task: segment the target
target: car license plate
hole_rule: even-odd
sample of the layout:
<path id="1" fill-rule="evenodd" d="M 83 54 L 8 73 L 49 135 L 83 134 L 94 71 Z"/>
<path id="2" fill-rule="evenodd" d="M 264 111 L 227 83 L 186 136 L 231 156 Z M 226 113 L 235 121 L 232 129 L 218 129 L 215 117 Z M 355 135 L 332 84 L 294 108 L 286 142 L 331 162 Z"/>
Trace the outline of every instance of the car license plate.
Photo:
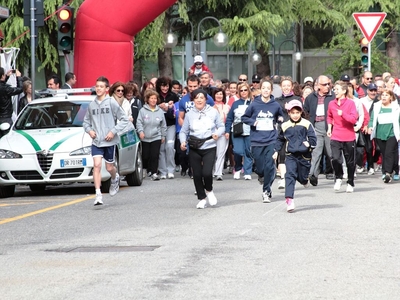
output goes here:
<path id="1" fill-rule="evenodd" d="M 80 159 L 61 159 L 60 162 L 60 166 L 63 167 L 67 167 L 82 166 L 86 166 L 86 158 L 82 158 Z"/>

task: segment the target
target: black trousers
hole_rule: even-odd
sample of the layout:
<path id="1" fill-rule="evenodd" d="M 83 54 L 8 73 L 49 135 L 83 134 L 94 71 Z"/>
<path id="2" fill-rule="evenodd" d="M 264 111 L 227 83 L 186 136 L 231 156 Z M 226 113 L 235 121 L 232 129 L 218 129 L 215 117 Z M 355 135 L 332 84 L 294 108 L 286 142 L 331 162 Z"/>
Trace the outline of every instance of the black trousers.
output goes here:
<path id="1" fill-rule="evenodd" d="M 382 174 L 386 174 L 387 173 L 392 174 L 394 171 L 397 175 L 399 170 L 398 163 L 399 158 L 398 155 L 398 143 L 395 137 L 393 137 L 395 136 L 391 137 L 387 140 L 376 139 L 376 141 L 380 149 L 382 156 Z"/>
<path id="2" fill-rule="evenodd" d="M 142 150 L 143 168 L 148 170 L 147 171 L 147 172 L 151 172 L 151 174 L 157 174 L 158 170 L 158 165 L 160 150 L 161 144 L 161 140 L 155 140 L 157 141 L 149 142 L 143 142 L 142 140 Z"/>
<path id="3" fill-rule="evenodd" d="M 189 159 L 193 174 L 193 179 L 198 199 L 202 200 L 206 198 L 206 191 L 213 191 L 213 173 L 212 173 L 216 156 L 216 147 L 206 149 L 189 149 Z"/>
<path id="4" fill-rule="evenodd" d="M 354 187 L 355 160 L 355 141 L 346 142 L 342 142 L 334 140 L 331 140 L 330 144 L 332 153 L 332 166 L 334 170 L 335 175 L 335 179 L 343 179 L 343 169 L 342 165 L 343 161 L 343 156 L 344 156 L 347 168 L 348 178 L 347 183 Z"/>

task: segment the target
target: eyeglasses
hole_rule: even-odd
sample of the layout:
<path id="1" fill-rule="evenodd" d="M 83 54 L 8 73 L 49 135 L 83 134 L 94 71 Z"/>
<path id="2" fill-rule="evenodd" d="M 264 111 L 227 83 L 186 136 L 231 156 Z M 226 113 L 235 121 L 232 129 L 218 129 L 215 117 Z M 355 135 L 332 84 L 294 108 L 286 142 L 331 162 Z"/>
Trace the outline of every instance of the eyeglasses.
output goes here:
<path id="1" fill-rule="evenodd" d="M 320 83 L 321 86 L 329 86 L 331 84 L 329 83 Z"/>
<path id="2" fill-rule="evenodd" d="M 124 92 L 124 90 L 122 89 L 117 89 L 116 92 Z"/>
<path id="3" fill-rule="evenodd" d="M 240 92 L 247 92 L 249 90 L 247 89 L 241 89 Z"/>
<path id="4" fill-rule="evenodd" d="M 373 78 L 372 77 L 370 78 L 368 77 L 364 79 L 368 80 L 372 80 Z"/>
<path id="5" fill-rule="evenodd" d="M 247 79 L 239 78 L 239 81 L 243 81 L 241 82 L 247 81 Z"/>

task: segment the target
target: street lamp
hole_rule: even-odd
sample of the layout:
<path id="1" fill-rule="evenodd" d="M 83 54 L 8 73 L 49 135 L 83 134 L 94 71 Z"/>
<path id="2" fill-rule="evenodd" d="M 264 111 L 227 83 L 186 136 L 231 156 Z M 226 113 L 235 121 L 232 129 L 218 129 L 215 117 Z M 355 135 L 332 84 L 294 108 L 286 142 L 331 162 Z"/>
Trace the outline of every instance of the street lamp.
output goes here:
<path id="1" fill-rule="evenodd" d="M 258 52 L 254 51 L 251 57 L 251 62 L 253 65 L 257 65 L 261 63 L 262 59 L 261 55 Z"/>
<path id="2" fill-rule="evenodd" d="M 192 21 L 188 21 L 191 26 L 191 32 L 192 52 L 193 56 L 200 55 L 200 30 L 202 22 L 208 19 L 214 20 L 218 23 L 219 27 L 219 31 L 213 38 L 214 44 L 218 47 L 225 47 L 228 43 L 228 38 L 222 30 L 221 24 L 217 18 L 209 16 L 200 20 L 198 25 L 197 36 L 197 41 L 194 40 L 193 25 Z M 165 38 L 165 47 L 172 48 L 176 46 L 177 42 L 177 36 L 172 31 L 172 25 L 176 20 L 171 24 L 169 31 Z"/>
<path id="3" fill-rule="evenodd" d="M 281 53 L 281 47 L 284 43 L 289 42 L 290 42 L 296 45 L 295 61 L 298 62 L 300 62 L 302 59 L 302 54 L 299 50 L 298 44 L 294 41 L 290 39 L 287 39 L 282 42 L 279 47 L 279 51 L 278 56 L 279 54 L 278 63 L 277 74 L 278 76 L 280 71 Z"/>

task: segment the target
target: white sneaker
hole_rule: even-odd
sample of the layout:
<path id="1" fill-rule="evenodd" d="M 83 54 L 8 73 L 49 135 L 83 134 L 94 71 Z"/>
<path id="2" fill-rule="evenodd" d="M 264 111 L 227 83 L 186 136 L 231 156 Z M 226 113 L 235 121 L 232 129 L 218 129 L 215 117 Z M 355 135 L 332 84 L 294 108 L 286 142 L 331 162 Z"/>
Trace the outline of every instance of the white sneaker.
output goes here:
<path id="1" fill-rule="evenodd" d="M 364 172 L 364 168 L 362 167 L 358 167 L 357 165 L 356 172 L 356 173 L 360 173 L 359 174 Z"/>
<path id="2" fill-rule="evenodd" d="M 196 206 L 197 209 L 204 209 L 206 206 L 206 200 L 204 199 L 202 200 L 200 200 Z"/>
<path id="3" fill-rule="evenodd" d="M 290 198 L 286 198 L 287 208 L 287 212 L 291 212 L 294 211 L 295 207 L 294 200 Z"/>
<path id="4" fill-rule="evenodd" d="M 352 193 L 354 191 L 354 187 L 349 184 L 347 184 L 346 193 Z"/>
<path id="5" fill-rule="evenodd" d="M 174 179 L 174 174 L 170 173 L 168 173 L 168 179 Z"/>
<path id="6" fill-rule="evenodd" d="M 285 189 L 285 179 L 281 179 L 279 182 L 278 189 Z"/>
<path id="7" fill-rule="evenodd" d="M 272 196 L 272 192 L 269 192 L 265 191 L 262 196 L 263 198 L 263 203 L 270 203 L 271 201 Z"/>
<path id="8" fill-rule="evenodd" d="M 94 206 L 101 205 L 103 205 L 102 196 L 102 194 L 96 194 L 96 197 L 94 202 Z"/>
<path id="9" fill-rule="evenodd" d="M 244 179 L 247 180 L 251 180 L 252 179 L 251 175 L 244 175 Z"/>
<path id="10" fill-rule="evenodd" d="M 375 173 L 375 172 L 373 168 L 370 168 L 368 172 L 368 175 L 374 175 Z"/>
<path id="11" fill-rule="evenodd" d="M 346 173 L 343 174 L 343 179 L 348 179 L 348 174 Z"/>
<path id="12" fill-rule="evenodd" d="M 160 180 L 160 178 L 156 173 L 151 175 L 151 180 L 156 181 Z"/>
<path id="13" fill-rule="evenodd" d="M 162 175 L 161 174 L 160 179 L 166 179 L 168 177 L 166 175 Z"/>
<path id="14" fill-rule="evenodd" d="M 115 196 L 118 192 L 119 190 L 120 178 L 118 173 L 117 172 L 115 179 L 116 180 L 111 179 L 111 183 L 109 191 L 109 195 L 111 196 Z"/>
<path id="15" fill-rule="evenodd" d="M 211 191 L 207 193 L 208 203 L 209 201 L 210 206 L 215 206 L 217 203 L 217 199 L 214 193 L 212 192 L 214 191 Z"/>
<path id="16" fill-rule="evenodd" d="M 236 180 L 239 180 L 240 178 L 240 171 L 236 171 L 234 174 L 233 178 Z"/>
<path id="17" fill-rule="evenodd" d="M 335 192 L 336 191 L 340 191 L 340 188 L 342 183 L 342 179 L 336 179 L 334 187 Z"/>
<path id="18" fill-rule="evenodd" d="M 303 188 L 309 188 L 310 186 L 310 184 L 309 179 L 306 184 L 302 185 L 305 187 Z"/>

